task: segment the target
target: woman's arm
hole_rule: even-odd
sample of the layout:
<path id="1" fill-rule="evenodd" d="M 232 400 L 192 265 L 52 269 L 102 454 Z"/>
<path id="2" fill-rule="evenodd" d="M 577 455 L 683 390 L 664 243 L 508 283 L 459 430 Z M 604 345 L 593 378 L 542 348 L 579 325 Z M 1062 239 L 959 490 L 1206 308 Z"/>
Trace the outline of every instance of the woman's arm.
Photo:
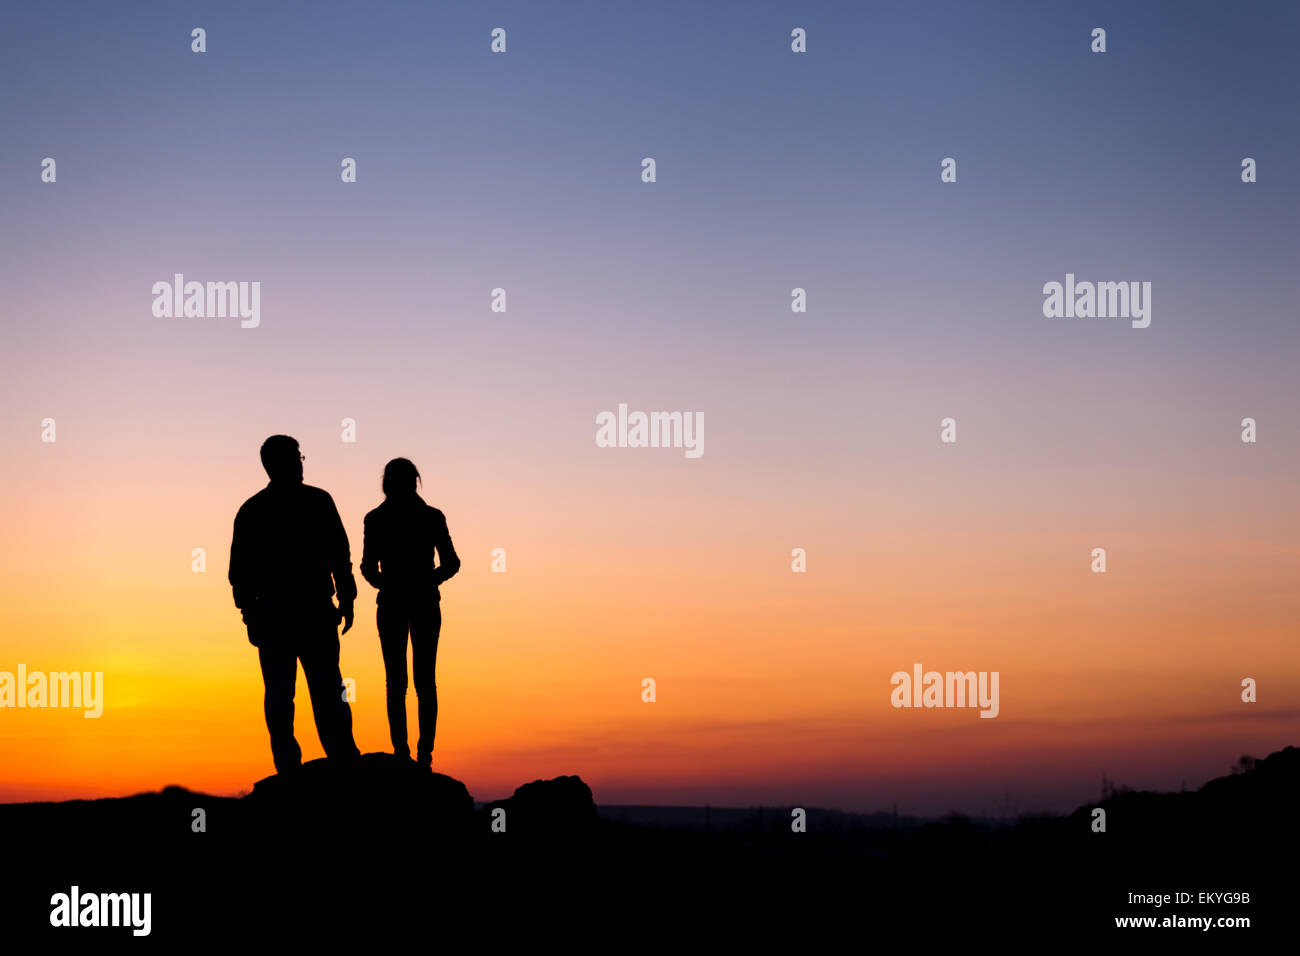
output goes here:
<path id="1" fill-rule="evenodd" d="M 461 563 L 452 543 L 445 517 L 441 512 L 435 509 L 436 513 L 434 533 L 436 549 L 439 563 L 435 571 L 435 582 L 440 585 L 459 571 Z"/>
<path id="2" fill-rule="evenodd" d="M 363 577 L 371 586 L 378 590 L 382 588 L 382 576 L 380 568 L 380 533 L 378 529 L 378 521 L 372 513 L 366 515 L 364 520 L 363 543 L 363 553 L 360 565 L 360 570 Z"/>

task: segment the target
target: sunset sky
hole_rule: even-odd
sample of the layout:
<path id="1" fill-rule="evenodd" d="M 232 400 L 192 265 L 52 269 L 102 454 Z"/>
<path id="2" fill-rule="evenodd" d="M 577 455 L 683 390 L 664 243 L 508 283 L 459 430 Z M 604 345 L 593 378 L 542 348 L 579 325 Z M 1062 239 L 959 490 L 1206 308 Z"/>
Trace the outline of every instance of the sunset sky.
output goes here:
<path id="1" fill-rule="evenodd" d="M 265 483 L 257 446 L 274 432 L 300 439 L 307 481 L 333 494 L 359 563 L 363 514 L 379 502 L 383 463 L 405 455 L 423 471 L 425 499 L 445 512 L 464 570 L 444 587 L 436 767 L 492 800 L 535 778 L 579 773 L 601 803 L 786 804 L 924 813 L 1072 808 L 1096 795 L 1102 776 L 1143 789 L 1190 787 L 1300 739 L 1297 295 L 1299 8 L 1293 4 L 898 5 L 818 4 L 51 4 L 7 10 L 0 44 L 0 288 L 2 295 L 0 458 L 0 671 L 103 671 L 104 716 L 59 709 L 0 709 L 0 801 L 129 794 L 170 784 L 231 795 L 273 772 L 258 668 L 225 579 L 234 511 Z M 373 593 L 358 575 L 357 625 L 343 638 L 342 673 L 356 680 L 355 733 L 363 752 L 389 748 Z M 1000 671 L 1000 715 L 890 707 L 891 673 L 927 669 Z M 596 448 L 595 416 L 618 408 L 704 412 L 706 451 Z M 260 281 L 261 326 L 226 318 L 155 318 L 150 288 L 178 272 L 195 281 Z M 1153 283 L 1152 322 L 1044 318 L 1042 285 L 1077 279 Z M 300 675 L 296 729 L 306 759 L 322 755 Z M 1094 26 L 1108 29 L 1108 53 L 1088 51 Z M 808 29 L 808 53 L 789 51 L 793 27 Z M 1257 159 L 1259 182 L 1241 183 L 1241 158 Z M 791 288 L 807 289 L 808 313 L 791 313 Z M 939 182 L 942 158 L 957 159 L 958 182 Z M 508 53 L 488 51 L 496 26 L 508 30 Z M 192 27 L 207 29 L 207 53 L 190 52 Z M 357 159 L 357 183 L 340 182 L 342 157 Z M 507 289 L 508 312 L 488 310 L 494 287 Z M 791 573 L 791 549 L 806 549 L 808 573 Z M 1241 442 L 1242 418 L 1258 421 L 1258 443 Z M 1241 702 L 1242 678 L 1258 681 L 1258 703 Z M 42 158 L 57 160 L 57 183 L 40 182 Z M 957 420 L 957 443 L 939 442 L 944 417 Z M 491 549 L 506 549 L 508 572 L 491 573 Z M 1089 571 L 1095 547 L 1107 549 L 1107 574 Z M 640 181 L 645 156 L 657 159 L 657 183 Z M 191 572 L 192 549 L 206 549 L 207 573 Z M 57 442 L 41 442 L 42 419 L 56 419 Z M 357 421 L 357 442 L 340 440 L 342 419 Z"/>

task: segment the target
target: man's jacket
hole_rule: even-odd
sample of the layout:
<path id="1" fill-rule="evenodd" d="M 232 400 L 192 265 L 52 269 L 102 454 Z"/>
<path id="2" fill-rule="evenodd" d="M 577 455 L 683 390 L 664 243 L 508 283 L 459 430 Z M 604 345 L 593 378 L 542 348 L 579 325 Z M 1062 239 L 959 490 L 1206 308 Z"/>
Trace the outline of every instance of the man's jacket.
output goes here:
<path id="1" fill-rule="evenodd" d="M 331 496 L 324 490 L 300 483 L 286 484 L 271 482 L 242 505 L 235 518 L 229 572 L 235 604 L 243 611 L 246 622 L 263 612 L 295 612 L 318 607 L 336 593 L 341 605 L 353 602 L 358 591 L 352 572 L 348 538 Z"/>

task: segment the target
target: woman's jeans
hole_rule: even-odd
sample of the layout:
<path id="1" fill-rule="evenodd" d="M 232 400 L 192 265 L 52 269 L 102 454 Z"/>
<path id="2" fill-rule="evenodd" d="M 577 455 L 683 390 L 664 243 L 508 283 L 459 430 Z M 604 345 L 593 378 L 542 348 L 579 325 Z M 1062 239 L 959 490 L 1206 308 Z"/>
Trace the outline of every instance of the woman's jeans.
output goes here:
<path id="1" fill-rule="evenodd" d="M 440 603 L 436 594 L 432 597 L 424 595 L 413 597 L 383 595 L 377 607 L 377 624 L 385 667 L 387 708 L 393 750 L 399 756 L 409 756 L 405 699 L 407 684 L 406 651 L 408 636 L 412 647 L 413 681 L 418 700 L 419 739 L 417 746 L 418 761 L 430 764 L 434 743 L 438 707 L 435 677 L 435 663 L 441 623 Z"/>

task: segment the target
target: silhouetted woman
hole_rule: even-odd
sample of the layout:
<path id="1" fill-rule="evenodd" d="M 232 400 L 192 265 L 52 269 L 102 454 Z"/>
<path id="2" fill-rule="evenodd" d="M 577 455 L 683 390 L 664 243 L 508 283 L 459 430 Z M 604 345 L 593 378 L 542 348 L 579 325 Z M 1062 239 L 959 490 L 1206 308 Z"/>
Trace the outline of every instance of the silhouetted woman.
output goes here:
<path id="1" fill-rule="evenodd" d="M 419 738 L 417 746 L 417 762 L 426 769 L 431 767 L 437 716 L 435 665 L 441 622 L 439 585 L 457 573 L 460 567 L 443 513 L 425 503 L 417 492 L 418 470 L 410 460 L 396 457 L 385 466 L 382 485 L 386 500 L 365 516 L 363 554 L 360 569 L 364 579 L 377 589 L 377 623 L 386 673 L 387 709 L 394 754 L 409 759 L 405 699 L 407 684 L 406 649 L 409 635 L 412 651 L 413 680 L 418 699 Z"/>

